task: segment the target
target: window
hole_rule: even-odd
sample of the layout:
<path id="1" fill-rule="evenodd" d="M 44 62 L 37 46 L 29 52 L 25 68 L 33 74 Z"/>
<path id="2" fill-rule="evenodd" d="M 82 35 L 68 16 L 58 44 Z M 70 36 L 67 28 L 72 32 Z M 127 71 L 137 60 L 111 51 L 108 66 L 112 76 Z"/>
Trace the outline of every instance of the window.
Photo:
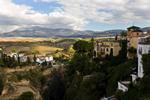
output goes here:
<path id="1" fill-rule="evenodd" d="M 113 46 L 113 43 L 111 43 L 111 46 Z"/>
<path id="2" fill-rule="evenodd" d="M 113 52 L 113 48 L 111 48 L 111 52 Z"/>
<path id="3" fill-rule="evenodd" d="M 141 56 L 142 54 L 142 48 L 138 48 L 140 49 L 138 51 Z"/>
<path id="4" fill-rule="evenodd" d="M 109 50 L 107 47 L 106 49 L 107 53 Z"/>

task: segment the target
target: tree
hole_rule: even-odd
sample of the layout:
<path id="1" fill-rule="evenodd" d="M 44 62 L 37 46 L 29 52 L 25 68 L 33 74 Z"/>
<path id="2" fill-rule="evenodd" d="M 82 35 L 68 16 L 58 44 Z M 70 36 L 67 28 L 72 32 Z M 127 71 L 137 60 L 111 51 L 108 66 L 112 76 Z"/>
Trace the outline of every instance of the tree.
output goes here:
<path id="1" fill-rule="evenodd" d="M 17 57 L 18 65 L 20 65 L 21 64 L 20 59 L 19 53 L 18 55 L 17 53 Z"/>
<path id="2" fill-rule="evenodd" d="M 125 93 L 121 91 L 118 91 L 116 94 L 117 99 L 120 100 L 145 100 L 141 98 L 143 96 L 141 96 L 139 87 L 136 86 L 132 87 L 134 86 L 130 87 L 129 85 L 129 90 L 126 92 Z"/>
<path id="3" fill-rule="evenodd" d="M 110 96 L 114 94 L 117 88 L 117 82 L 121 80 L 128 79 L 126 78 L 130 77 L 131 71 L 132 73 L 132 69 L 135 65 L 135 62 L 132 60 L 129 61 L 125 63 L 120 64 L 120 65 L 113 67 L 111 71 L 110 69 L 110 71 L 107 77 L 108 77 L 107 92 L 108 95 Z"/>
<path id="4" fill-rule="evenodd" d="M 122 30 L 121 35 L 122 37 L 126 37 L 127 36 L 127 32 L 123 31 Z"/>
<path id="5" fill-rule="evenodd" d="M 65 91 L 65 87 L 64 83 L 60 74 L 56 73 L 49 82 L 48 81 L 47 87 L 42 94 L 42 96 L 43 100 L 63 100 Z"/>
<path id="6" fill-rule="evenodd" d="M 73 48 L 76 52 L 77 53 L 81 54 L 86 53 L 90 53 L 88 52 L 92 51 L 93 47 L 91 42 L 83 41 L 84 40 L 80 40 L 76 42 L 73 46 Z"/>
<path id="7" fill-rule="evenodd" d="M 149 86 L 150 82 L 150 67 L 149 69 L 150 65 L 150 58 L 149 60 L 150 56 L 150 53 L 146 54 L 145 53 L 142 57 L 143 66 L 144 70 L 144 74 L 145 74 L 143 78 L 142 79 L 138 79 L 136 84 L 135 85 L 131 85 L 129 86 L 129 90 L 125 93 L 117 93 L 117 98 L 120 100 L 149 100 L 150 98 L 150 94 L 149 96 L 150 92 L 150 84 Z"/>
<path id="8" fill-rule="evenodd" d="M 143 65 L 145 75 L 149 75 L 150 73 L 150 53 L 146 54 L 145 53 L 142 57 Z"/>
<path id="9" fill-rule="evenodd" d="M 79 40 L 81 41 L 77 41 L 74 45 L 74 49 L 76 50 L 74 55 L 69 64 L 66 68 L 66 70 L 67 68 L 65 77 L 66 81 L 66 86 L 67 88 L 65 96 L 67 100 L 73 100 L 90 100 L 94 99 L 97 100 L 102 96 L 105 94 L 105 82 L 104 77 L 105 79 L 105 74 L 99 70 L 101 70 L 101 67 L 99 66 L 99 62 L 95 61 L 95 59 L 93 59 L 93 45 L 94 47 L 92 40 L 91 42 L 83 41 Z M 92 76 L 92 79 L 86 81 L 82 78 L 85 77 L 87 77 L 85 76 Z"/>
<path id="10" fill-rule="evenodd" d="M 121 40 L 120 42 L 121 50 L 119 51 L 118 62 L 120 63 L 124 63 L 127 59 L 127 40 Z"/>
<path id="11" fill-rule="evenodd" d="M 130 47 L 128 50 L 128 57 L 129 55 L 131 59 L 132 57 L 132 59 L 136 57 L 137 51 L 134 47 Z"/>
<path id="12" fill-rule="evenodd" d="M 35 53 L 33 58 L 34 64 L 36 64 L 36 57 Z"/>
<path id="13" fill-rule="evenodd" d="M 0 78 L 0 96 L 3 90 L 4 86 L 4 84 L 3 77 L 1 75 Z"/>
<path id="14" fill-rule="evenodd" d="M 29 57 L 27 57 L 27 65 L 30 65 L 31 63 L 31 61 Z"/>
<path id="15" fill-rule="evenodd" d="M 106 84 L 105 81 L 106 77 L 105 79 L 105 74 L 98 72 L 99 73 L 91 74 L 89 78 L 85 79 L 87 78 L 83 78 L 82 82 L 81 82 L 77 93 L 74 100 L 98 100 L 105 95 Z"/>

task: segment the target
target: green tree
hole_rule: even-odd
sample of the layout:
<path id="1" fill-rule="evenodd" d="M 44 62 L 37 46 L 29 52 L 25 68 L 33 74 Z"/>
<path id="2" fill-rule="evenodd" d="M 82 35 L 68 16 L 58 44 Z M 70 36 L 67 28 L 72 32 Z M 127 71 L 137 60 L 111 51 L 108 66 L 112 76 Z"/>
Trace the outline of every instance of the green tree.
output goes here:
<path id="1" fill-rule="evenodd" d="M 121 80 L 128 79 L 126 78 L 130 77 L 131 71 L 132 73 L 132 69 L 135 65 L 135 62 L 132 60 L 129 61 L 125 63 L 123 63 L 117 66 L 113 67 L 111 71 L 110 72 L 107 77 L 108 77 L 107 92 L 108 95 L 110 96 L 114 94 L 117 88 L 117 82 Z"/>
<path id="2" fill-rule="evenodd" d="M 43 100 L 63 100 L 65 91 L 65 87 L 64 82 L 62 79 L 61 75 L 57 73 L 52 77 L 53 78 L 49 81 L 48 82 L 47 87 L 42 94 L 42 96 Z"/>
<path id="3" fill-rule="evenodd" d="M 122 30 L 121 35 L 122 37 L 126 37 L 127 36 L 127 32 L 123 31 Z"/>
<path id="4" fill-rule="evenodd" d="M 27 57 L 27 65 L 30 65 L 31 63 L 30 57 Z"/>
<path id="5" fill-rule="evenodd" d="M 92 43 L 90 42 L 85 41 L 81 40 L 77 41 L 73 46 L 73 48 L 76 52 L 77 53 L 81 54 L 86 53 L 90 53 L 93 49 Z"/>
<path id="6" fill-rule="evenodd" d="M 82 40 L 78 41 L 74 44 L 75 53 L 69 64 L 66 68 L 67 69 L 65 77 L 66 81 L 66 88 L 67 86 L 66 94 L 65 96 L 67 100 L 86 100 L 90 100 L 94 99 L 96 100 L 105 93 L 105 81 L 103 80 L 105 75 L 105 74 L 100 71 L 101 69 L 101 68 L 97 62 L 93 58 L 93 44 L 91 40 L 90 42 L 84 41 L 80 41 Z M 93 76 L 93 78 L 87 81 L 83 81 L 85 80 L 82 78 L 88 76 Z"/>
<path id="7" fill-rule="evenodd" d="M 149 75 L 150 73 L 150 53 L 146 54 L 145 53 L 142 57 L 143 65 L 145 75 Z"/>
<path id="8" fill-rule="evenodd" d="M 96 74 L 92 74 L 88 77 L 90 78 L 85 79 L 87 78 L 83 78 L 83 81 L 81 82 L 76 96 L 73 100 L 98 100 L 105 95 L 105 91 L 106 87 L 105 80 L 106 79 L 104 74 L 102 73 L 94 73 Z"/>
<path id="9" fill-rule="evenodd" d="M 36 57 L 35 53 L 33 58 L 34 64 L 36 64 Z"/>
<path id="10" fill-rule="evenodd" d="M 121 50 L 119 51 L 118 60 L 119 63 L 124 63 L 127 59 L 127 42 L 129 41 L 125 40 L 121 40 L 120 42 Z"/>

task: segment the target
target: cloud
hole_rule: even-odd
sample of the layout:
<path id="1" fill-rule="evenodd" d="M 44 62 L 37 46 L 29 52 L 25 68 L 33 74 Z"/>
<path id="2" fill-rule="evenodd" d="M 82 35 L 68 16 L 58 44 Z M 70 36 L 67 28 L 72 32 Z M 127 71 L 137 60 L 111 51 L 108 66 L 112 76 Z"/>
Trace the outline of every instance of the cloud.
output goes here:
<path id="1" fill-rule="evenodd" d="M 34 0 L 32 1 L 39 2 L 43 2 L 48 3 L 55 2 L 62 6 L 61 7 L 57 8 L 53 11 L 44 14 L 34 10 L 31 6 L 23 5 L 18 5 L 12 2 L 12 0 L 0 0 L 0 8 L 1 6 L 0 13 L 0 24 L 3 25 L 12 25 L 16 26 L 16 25 L 20 26 L 25 25 L 42 25 L 46 27 L 55 28 L 63 28 L 80 29 L 84 29 L 88 22 L 93 21 L 93 22 L 109 24 L 119 24 L 132 23 L 132 22 L 148 24 L 150 23 L 150 0 Z"/>
<path id="2" fill-rule="evenodd" d="M 100 23 L 118 23 L 122 22 L 123 23 L 127 23 L 132 21 L 143 22 L 150 22 L 150 4 L 150 0 L 59 0 L 59 3 L 63 5 L 64 6 L 64 10 L 68 13 L 75 16 L 82 17 L 85 19 L 89 19 Z"/>
<path id="3" fill-rule="evenodd" d="M 87 20 L 91 20 L 96 22 L 109 24 L 118 23 L 127 23 L 131 22 L 148 23 L 150 22 L 150 0 L 38 0 L 36 1 L 45 2 L 50 2 L 54 1 L 58 3 L 63 6 L 63 8 L 64 12 L 65 12 L 76 17 L 83 18 L 81 19 Z"/>
<path id="4" fill-rule="evenodd" d="M 48 14 L 44 14 L 37 11 L 32 10 L 32 7 L 24 5 L 19 5 L 15 4 L 10 0 L 0 0 L 0 8 L 1 6 L 0 13 L 0 25 L 8 26 L 10 25 L 14 26 L 18 25 L 16 26 L 35 25 L 41 25 L 45 27 L 56 28 L 67 28 L 76 29 L 80 29 L 84 26 L 85 22 L 82 18 L 75 17 L 69 14 L 57 9 L 55 11 L 51 12 Z M 0 31 L 2 28 L 3 27 L 0 27 Z"/>

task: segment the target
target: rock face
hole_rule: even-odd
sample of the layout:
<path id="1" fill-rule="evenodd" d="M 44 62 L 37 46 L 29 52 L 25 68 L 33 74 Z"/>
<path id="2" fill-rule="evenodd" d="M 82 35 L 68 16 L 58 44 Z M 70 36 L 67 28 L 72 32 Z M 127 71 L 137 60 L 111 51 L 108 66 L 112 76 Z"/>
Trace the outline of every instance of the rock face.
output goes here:
<path id="1" fill-rule="evenodd" d="M 1 100 L 2 99 L 3 100 L 7 100 L 14 99 L 21 95 L 21 94 L 25 92 L 29 92 L 29 91 L 33 93 L 34 95 L 35 100 L 41 100 L 41 97 L 39 91 L 30 85 L 30 82 L 26 80 L 22 80 L 21 82 L 14 83 L 16 82 L 11 83 L 7 83 L 4 88 L 2 92 Z"/>

